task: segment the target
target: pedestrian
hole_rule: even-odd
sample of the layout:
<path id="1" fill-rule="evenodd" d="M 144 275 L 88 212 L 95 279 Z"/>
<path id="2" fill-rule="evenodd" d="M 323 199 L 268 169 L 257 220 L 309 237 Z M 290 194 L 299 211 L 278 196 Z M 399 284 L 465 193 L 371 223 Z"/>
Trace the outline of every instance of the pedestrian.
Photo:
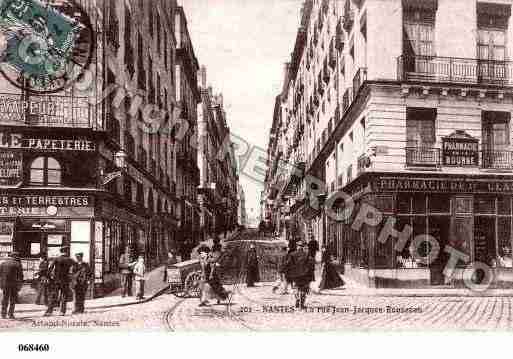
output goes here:
<path id="1" fill-rule="evenodd" d="M 86 293 L 87 293 L 88 285 L 92 277 L 92 273 L 89 265 L 83 261 L 83 253 L 78 253 L 75 255 L 77 263 L 73 266 L 72 275 L 73 276 L 72 287 L 74 291 L 75 303 L 73 314 L 79 314 L 84 313 L 85 307 L 84 308 Z"/>
<path id="2" fill-rule="evenodd" d="M 251 244 L 247 254 L 247 273 L 246 277 L 247 287 L 254 287 L 256 283 L 260 281 L 259 274 L 259 266 L 257 253 L 255 245 Z"/>
<path id="3" fill-rule="evenodd" d="M 38 305 L 43 305 L 48 306 L 49 276 L 49 263 L 47 257 L 43 255 L 40 260 L 38 270 L 36 274 L 37 280 L 37 295 L 35 303 Z"/>
<path id="4" fill-rule="evenodd" d="M 70 271 L 76 262 L 68 256 L 69 247 L 64 246 L 60 250 L 60 256 L 55 259 L 49 266 L 50 281 L 52 299 L 49 299 L 47 311 L 45 312 L 45 316 L 51 316 L 53 313 L 53 309 L 57 304 L 60 308 L 60 315 L 65 316 L 67 309 L 67 302 L 72 296 L 70 285 Z"/>
<path id="5" fill-rule="evenodd" d="M 321 273 L 321 281 L 319 287 L 319 291 L 326 289 L 331 289 L 340 287 L 345 284 L 343 280 L 340 276 L 333 262 L 333 257 L 331 252 L 329 248 L 323 246 L 322 250 L 322 254 L 321 265 L 322 266 Z"/>
<path id="6" fill-rule="evenodd" d="M 210 277 L 211 273 L 211 263 L 209 259 L 210 248 L 204 245 L 203 245 L 198 248 L 199 259 L 201 271 L 200 284 L 200 307 L 209 305 L 209 301 L 211 294 L 211 290 L 209 282 Z"/>
<path id="7" fill-rule="evenodd" d="M 315 267 L 314 259 L 308 254 L 305 243 L 302 241 L 297 242 L 297 249 L 288 256 L 287 265 L 290 278 L 293 282 L 295 289 L 295 308 L 306 309 L 305 301 L 310 289 L 310 284 L 312 280 Z"/>
<path id="8" fill-rule="evenodd" d="M 7 259 L 0 263 L 0 288 L 2 291 L 1 314 L 2 319 L 6 319 L 7 315 L 9 319 L 15 319 L 14 315 L 17 298 L 18 293 L 23 283 L 23 272 L 22 267 L 18 260 L 18 253 L 12 252 Z"/>
<path id="9" fill-rule="evenodd" d="M 316 255 L 319 250 L 319 243 L 313 237 L 308 243 L 308 255 L 312 257 L 315 261 L 316 258 Z"/>
<path id="10" fill-rule="evenodd" d="M 164 267 L 164 273 L 163 282 L 166 283 L 167 283 L 168 279 L 168 269 L 169 269 L 174 265 L 178 263 L 177 256 L 176 256 L 174 251 L 172 250 L 168 252 L 168 257 L 166 261 L 166 263 Z"/>
<path id="11" fill-rule="evenodd" d="M 210 272 L 208 280 L 208 284 L 210 287 L 210 292 L 211 296 L 217 299 L 217 304 L 220 304 L 220 302 L 225 300 L 229 297 L 229 292 L 225 290 L 221 282 L 220 268 L 221 266 L 219 262 L 220 255 L 215 252 L 211 252 L 211 255 L 209 256 L 210 266 Z"/>
<path id="12" fill-rule="evenodd" d="M 288 285 L 286 280 L 285 277 L 286 268 L 285 264 L 287 259 L 287 254 L 288 248 L 286 247 L 282 247 L 277 259 L 277 280 L 275 284 L 272 289 L 272 292 L 275 293 L 278 289 L 282 288 L 282 290 L 279 294 L 284 294 L 286 293 L 282 293 L 287 290 Z"/>
<path id="13" fill-rule="evenodd" d="M 145 299 L 144 295 L 145 279 L 145 272 L 146 270 L 144 260 L 144 258 L 141 254 L 138 258 L 138 259 L 133 268 L 134 277 L 136 285 L 136 299 L 141 300 Z"/>
<path id="14" fill-rule="evenodd" d="M 129 246 L 127 246 L 124 253 L 121 256 L 119 260 L 119 266 L 121 277 L 121 283 L 123 288 L 122 295 L 123 298 L 127 296 L 127 295 L 131 297 L 133 295 L 132 291 L 133 275 L 132 268 L 130 264 L 132 260 L 131 252 Z"/>

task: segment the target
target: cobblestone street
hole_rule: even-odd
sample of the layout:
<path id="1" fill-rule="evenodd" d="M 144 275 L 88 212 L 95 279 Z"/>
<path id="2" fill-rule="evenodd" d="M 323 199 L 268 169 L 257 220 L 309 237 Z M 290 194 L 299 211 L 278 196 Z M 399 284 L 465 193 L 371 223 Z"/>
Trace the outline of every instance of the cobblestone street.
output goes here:
<path id="1" fill-rule="evenodd" d="M 233 296 L 233 303 L 231 307 L 215 305 L 205 309 L 197 307 L 197 300 L 186 300 L 178 304 L 168 319 L 173 329 L 177 331 L 188 330 L 288 330 L 293 331 L 316 330 L 443 330 L 504 330 L 512 328 L 512 302 L 510 297 L 383 297 L 376 296 L 368 297 L 357 296 L 311 295 L 308 301 L 309 310 L 305 311 L 298 311 L 293 308 L 295 298 L 287 295 L 283 296 L 271 294 L 271 287 L 259 287 L 251 289 L 244 288 Z M 396 313 L 402 310 L 413 311 L 408 313 Z M 362 309 L 355 313 L 355 307 Z"/>

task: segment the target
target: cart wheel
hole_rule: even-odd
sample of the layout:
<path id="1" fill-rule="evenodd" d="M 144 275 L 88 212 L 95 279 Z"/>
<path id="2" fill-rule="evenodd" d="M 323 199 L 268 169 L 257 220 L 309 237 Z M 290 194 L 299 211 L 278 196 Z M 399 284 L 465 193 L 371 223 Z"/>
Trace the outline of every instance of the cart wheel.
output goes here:
<path id="1" fill-rule="evenodd" d="M 200 291 L 201 273 L 199 272 L 193 272 L 189 274 L 188 274 L 185 280 L 184 285 L 184 291 L 187 296 L 192 297 L 199 297 L 200 295 Z"/>

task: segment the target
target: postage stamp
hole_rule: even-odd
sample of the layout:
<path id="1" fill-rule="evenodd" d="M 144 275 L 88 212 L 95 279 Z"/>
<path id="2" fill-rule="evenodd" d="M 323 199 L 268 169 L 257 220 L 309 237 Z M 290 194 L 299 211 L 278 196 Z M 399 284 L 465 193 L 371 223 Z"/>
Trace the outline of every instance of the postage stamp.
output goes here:
<path id="1" fill-rule="evenodd" d="M 176 332 L 371 331 L 513 331 L 513 0 L 0 0 L 0 332 L 158 332 L 167 336 Z M 16 342 L 18 352 L 55 350 L 49 342 Z M 397 350 L 415 356 L 432 342 L 427 340 L 413 351 Z"/>
<path id="2" fill-rule="evenodd" d="M 94 47 L 92 29 L 87 16 L 81 8 L 72 0 L 53 3 L 48 2 L 44 3 L 37 0 L 6 0 L 1 3 L 0 12 L 0 32 L 2 36 L 3 48 L 0 69 L 5 78 L 14 85 L 30 92 L 45 93 L 53 93 L 61 91 L 68 86 L 81 75 L 76 73 L 84 71 L 89 67 Z"/>

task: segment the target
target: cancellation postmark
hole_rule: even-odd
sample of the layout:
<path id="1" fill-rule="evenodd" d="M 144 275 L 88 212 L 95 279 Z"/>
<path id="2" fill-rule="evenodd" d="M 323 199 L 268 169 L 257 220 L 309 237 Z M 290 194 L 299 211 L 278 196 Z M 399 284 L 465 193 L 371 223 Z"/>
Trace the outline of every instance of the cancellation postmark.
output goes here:
<path id="1" fill-rule="evenodd" d="M 0 4 L 0 71 L 7 80 L 14 86 L 33 93 L 55 93 L 70 87 L 74 82 L 81 78 L 91 63 L 94 50 L 94 35 L 89 17 L 83 9 L 73 0 L 66 0 L 55 2 L 32 0 L 2 0 Z"/>

